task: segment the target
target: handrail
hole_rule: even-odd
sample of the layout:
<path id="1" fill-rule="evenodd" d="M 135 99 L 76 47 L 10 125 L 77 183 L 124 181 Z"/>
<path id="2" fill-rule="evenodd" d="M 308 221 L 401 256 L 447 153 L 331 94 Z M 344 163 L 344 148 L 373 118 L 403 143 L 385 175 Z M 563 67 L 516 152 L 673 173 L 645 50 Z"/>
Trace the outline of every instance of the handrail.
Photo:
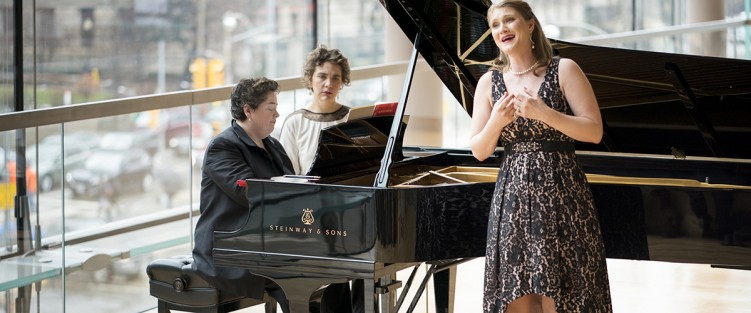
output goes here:
<path id="1" fill-rule="evenodd" d="M 28 111 L 0 113 L 0 132 L 4 131 L 70 122 L 82 120 L 155 110 L 220 101 L 229 99 L 231 91 L 234 85 L 173 92 L 99 101 L 95 101 L 71 105 L 37 109 Z M 407 61 L 401 61 L 371 66 L 354 68 L 351 72 L 352 81 L 402 74 L 406 71 Z M 289 91 L 301 88 L 301 76 L 295 76 L 277 79 L 281 91 Z M 428 64 L 422 60 L 421 64 Z"/>
<path id="2" fill-rule="evenodd" d="M 617 33 L 596 35 L 570 39 L 565 40 L 571 42 L 592 45 L 606 45 L 619 44 L 658 37 L 684 34 L 688 33 L 712 31 L 751 25 L 751 18 L 745 17 L 740 17 L 736 18 L 731 18 L 720 20 L 679 25 L 668 26 L 661 28 L 630 31 Z"/>
<path id="3" fill-rule="evenodd" d="M 65 246 L 74 245 L 105 238 L 147 228 L 181 220 L 189 217 L 192 209 L 192 215 L 199 215 L 201 211 L 196 207 L 191 209 L 191 205 L 187 205 L 167 210 L 156 212 L 141 216 L 133 217 L 109 223 L 99 226 L 71 232 L 65 233 Z M 41 249 L 52 249 L 57 248 L 63 245 L 62 239 L 62 235 L 57 235 L 48 237 L 42 238 L 42 245 Z"/>

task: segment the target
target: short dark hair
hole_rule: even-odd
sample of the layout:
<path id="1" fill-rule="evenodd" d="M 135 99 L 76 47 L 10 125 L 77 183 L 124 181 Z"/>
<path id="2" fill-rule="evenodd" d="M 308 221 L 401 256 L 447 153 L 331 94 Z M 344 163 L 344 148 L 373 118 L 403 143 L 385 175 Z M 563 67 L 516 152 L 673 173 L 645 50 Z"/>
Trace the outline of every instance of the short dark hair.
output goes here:
<path id="1" fill-rule="evenodd" d="M 251 109 L 256 110 L 266 98 L 270 92 L 277 93 L 279 92 L 279 84 L 275 81 L 262 76 L 258 78 L 244 78 L 239 81 L 233 89 L 231 95 L 231 105 L 230 109 L 232 118 L 236 120 L 243 121 L 247 118 L 244 113 L 243 110 L 244 105 L 249 105 Z"/>
<path id="2" fill-rule="evenodd" d="M 306 62 L 303 68 L 303 84 L 308 90 L 312 89 L 310 82 L 317 66 L 323 65 L 324 63 L 329 62 L 340 66 L 342 71 L 342 80 L 344 85 L 350 85 L 350 68 L 348 60 L 341 52 L 339 49 L 329 49 L 324 45 L 320 45 L 308 54 Z"/>

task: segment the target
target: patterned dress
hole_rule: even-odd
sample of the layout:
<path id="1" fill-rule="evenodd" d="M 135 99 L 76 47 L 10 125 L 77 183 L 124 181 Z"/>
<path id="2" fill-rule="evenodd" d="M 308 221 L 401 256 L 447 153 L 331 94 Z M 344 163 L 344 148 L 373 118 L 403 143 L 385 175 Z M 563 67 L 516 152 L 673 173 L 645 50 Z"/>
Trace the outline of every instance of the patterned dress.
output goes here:
<path id="1" fill-rule="evenodd" d="M 572 312 L 612 312 L 604 248 L 593 198 L 584 174 L 577 162 L 573 152 L 526 150 L 522 149 L 506 156 L 501 164 L 490 213 L 487 239 L 485 285 L 483 307 L 485 312 L 505 312 L 509 303 L 527 294 L 543 295 L 554 299 L 557 313 Z M 500 138 L 503 143 L 517 145 L 521 142 L 540 141 L 574 142 L 571 138 L 541 122 L 520 117 L 503 129 Z M 549 65 L 538 93 L 548 106 L 569 115 L 573 114 L 561 91 L 558 76 L 559 58 L 554 58 Z M 502 73 L 493 71 L 493 104 L 506 90 Z"/>

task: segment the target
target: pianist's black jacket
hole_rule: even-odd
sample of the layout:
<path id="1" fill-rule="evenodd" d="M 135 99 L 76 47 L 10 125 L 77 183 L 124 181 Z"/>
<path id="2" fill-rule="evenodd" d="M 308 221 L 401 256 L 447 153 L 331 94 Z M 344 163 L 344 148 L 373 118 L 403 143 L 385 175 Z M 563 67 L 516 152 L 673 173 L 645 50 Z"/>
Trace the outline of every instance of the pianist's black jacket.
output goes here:
<path id="1" fill-rule="evenodd" d="M 214 267 L 212 255 L 214 230 L 236 230 L 245 224 L 249 208 L 243 188 L 237 185 L 236 180 L 250 178 L 269 178 L 286 174 L 293 174 L 293 167 L 280 142 L 270 136 L 263 140 L 266 150 L 259 148 L 233 119 L 232 126 L 223 131 L 209 143 L 204 159 L 202 174 L 200 200 L 200 214 L 195 231 L 195 246 L 193 250 L 193 269 L 211 284 L 226 293 L 251 297 L 260 299 L 263 295 L 265 279 L 249 274 L 245 269 Z"/>

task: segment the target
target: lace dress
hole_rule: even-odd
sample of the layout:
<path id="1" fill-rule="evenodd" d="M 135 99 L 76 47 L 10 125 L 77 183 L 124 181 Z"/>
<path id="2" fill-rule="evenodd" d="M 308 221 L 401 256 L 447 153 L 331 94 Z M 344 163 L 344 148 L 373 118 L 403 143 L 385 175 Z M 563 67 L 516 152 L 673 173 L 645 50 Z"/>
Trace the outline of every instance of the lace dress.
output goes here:
<path id="1" fill-rule="evenodd" d="M 501 164 L 489 218 L 484 297 L 483 306 L 485 312 L 505 312 L 508 304 L 519 297 L 530 294 L 544 295 L 554 300 L 557 312 L 612 312 L 604 248 L 593 198 L 584 174 L 577 163 L 573 149 L 573 139 L 539 121 L 519 117 L 501 131 L 500 140 L 507 145 L 506 154 Z M 558 78 L 559 58 L 554 58 L 549 65 L 538 94 L 551 107 L 560 112 L 573 115 L 561 91 Z M 493 71 L 493 104 L 506 90 L 502 73 Z M 546 151 L 539 143 L 558 143 Z M 557 149 L 562 145 L 572 149 Z M 513 153 L 509 154 L 509 148 L 513 148 Z"/>

